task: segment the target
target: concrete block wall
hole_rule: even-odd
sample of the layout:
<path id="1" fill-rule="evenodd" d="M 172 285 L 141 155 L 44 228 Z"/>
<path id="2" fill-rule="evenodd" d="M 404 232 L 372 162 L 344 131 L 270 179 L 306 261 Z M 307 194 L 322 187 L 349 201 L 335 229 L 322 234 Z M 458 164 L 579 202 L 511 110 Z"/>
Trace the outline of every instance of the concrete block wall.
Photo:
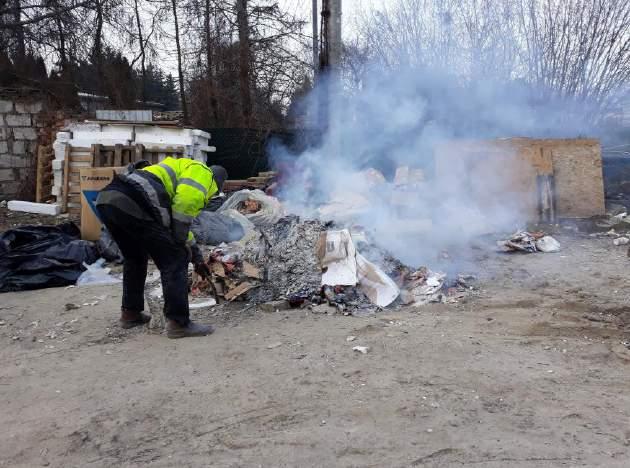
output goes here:
<path id="1" fill-rule="evenodd" d="M 0 97 L 0 200 L 10 200 L 18 196 L 37 162 L 38 128 L 42 125 L 38 117 L 44 107 L 41 101 L 24 101 L 19 98 L 13 97 Z"/>

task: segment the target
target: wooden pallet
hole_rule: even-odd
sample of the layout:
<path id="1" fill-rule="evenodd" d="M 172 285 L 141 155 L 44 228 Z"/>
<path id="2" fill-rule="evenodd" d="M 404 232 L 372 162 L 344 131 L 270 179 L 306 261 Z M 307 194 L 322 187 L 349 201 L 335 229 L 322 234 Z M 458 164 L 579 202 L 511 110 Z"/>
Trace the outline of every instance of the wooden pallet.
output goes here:
<path id="1" fill-rule="evenodd" d="M 43 203 L 52 199 L 53 174 L 52 163 L 54 157 L 54 153 L 52 146 L 40 145 L 37 152 L 36 192 L 36 203 Z"/>
<path id="2" fill-rule="evenodd" d="M 223 187 L 223 192 L 229 193 L 245 189 L 258 189 L 263 190 L 272 183 L 277 174 L 278 173 L 270 171 L 268 172 L 261 172 L 257 176 L 242 180 L 226 180 Z"/>
<path id="3" fill-rule="evenodd" d="M 93 162 L 93 167 L 118 167 L 145 160 L 152 164 L 157 163 L 168 156 L 179 158 L 185 156 L 185 147 L 181 146 L 167 146 L 149 147 L 139 144 L 128 146 L 120 144 L 108 146 L 96 144 L 91 146 L 91 151 Z"/>
<path id="4" fill-rule="evenodd" d="M 67 212 L 73 215 L 80 216 L 81 208 L 80 171 L 81 167 L 123 167 L 142 160 L 146 160 L 154 165 L 168 156 L 179 158 L 186 156 L 186 148 L 182 146 L 169 146 L 163 145 L 147 147 L 141 144 L 133 145 L 125 145 L 119 144 L 111 146 L 95 144 L 90 147 L 73 147 L 67 144 L 66 149 L 63 172 L 62 203 L 63 212 Z"/>

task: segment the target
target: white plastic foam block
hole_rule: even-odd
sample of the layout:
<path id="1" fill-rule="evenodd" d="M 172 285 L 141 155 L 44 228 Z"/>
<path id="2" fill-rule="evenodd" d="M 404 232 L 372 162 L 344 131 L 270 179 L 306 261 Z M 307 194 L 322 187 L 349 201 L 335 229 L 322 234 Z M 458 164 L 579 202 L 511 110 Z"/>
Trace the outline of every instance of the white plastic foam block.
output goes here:
<path id="1" fill-rule="evenodd" d="M 8 202 L 8 209 L 12 211 L 16 211 L 48 215 L 56 215 L 60 214 L 61 208 L 58 204 L 54 204 L 36 203 L 24 201 L 13 200 Z"/>

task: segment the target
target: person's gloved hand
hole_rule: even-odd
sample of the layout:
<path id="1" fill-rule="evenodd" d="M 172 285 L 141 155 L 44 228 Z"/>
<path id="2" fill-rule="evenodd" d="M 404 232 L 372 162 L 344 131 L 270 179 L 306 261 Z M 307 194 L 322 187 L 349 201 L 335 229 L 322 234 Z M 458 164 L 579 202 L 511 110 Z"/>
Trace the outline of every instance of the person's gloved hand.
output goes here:
<path id="1" fill-rule="evenodd" d="M 210 277 L 211 273 L 209 266 L 204 262 L 194 264 L 194 271 L 203 278 L 206 279 Z"/>
<path id="2" fill-rule="evenodd" d="M 211 272 L 209 267 L 204 260 L 201 250 L 197 244 L 189 245 L 190 260 L 193 264 L 195 272 L 205 279 L 210 277 Z"/>

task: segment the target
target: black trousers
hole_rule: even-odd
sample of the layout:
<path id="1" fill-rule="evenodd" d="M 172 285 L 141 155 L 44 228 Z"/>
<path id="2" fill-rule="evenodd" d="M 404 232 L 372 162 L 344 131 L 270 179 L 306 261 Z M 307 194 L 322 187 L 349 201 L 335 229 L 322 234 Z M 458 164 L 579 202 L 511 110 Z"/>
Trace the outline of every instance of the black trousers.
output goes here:
<path id="1" fill-rule="evenodd" d="M 189 324 L 188 283 L 187 270 L 189 262 L 187 248 L 175 241 L 170 231 L 156 221 L 141 220 L 126 213 L 114 205 L 100 204 L 98 208 L 101 219 L 118 245 L 124 257 L 122 307 L 132 311 L 142 311 L 144 307 L 144 288 L 147 272 L 148 258 L 151 257 L 160 271 L 165 304 L 164 313 L 166 317 L 184 325 Z"/>

